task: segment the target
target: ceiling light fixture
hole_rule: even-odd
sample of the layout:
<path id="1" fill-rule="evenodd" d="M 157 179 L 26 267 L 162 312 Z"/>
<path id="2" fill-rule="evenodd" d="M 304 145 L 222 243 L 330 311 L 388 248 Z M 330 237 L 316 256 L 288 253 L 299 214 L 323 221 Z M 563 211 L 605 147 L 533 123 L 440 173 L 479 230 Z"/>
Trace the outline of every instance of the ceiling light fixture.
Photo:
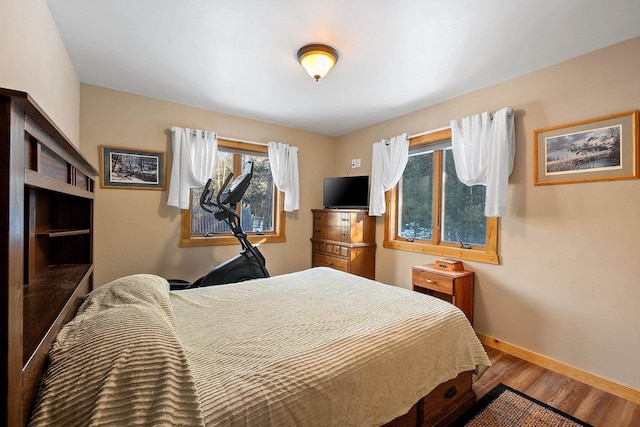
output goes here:
<path id="1" fill-rule="evenodd" d="M 297 52 L 297 59 L 311 77 L 312 76 L 316 81 L 325 76 L 333 67 L 337 63 L 339 56 L 338 51 L 332 47 L 324 44 L 311 44 L 301 47 Z"/>

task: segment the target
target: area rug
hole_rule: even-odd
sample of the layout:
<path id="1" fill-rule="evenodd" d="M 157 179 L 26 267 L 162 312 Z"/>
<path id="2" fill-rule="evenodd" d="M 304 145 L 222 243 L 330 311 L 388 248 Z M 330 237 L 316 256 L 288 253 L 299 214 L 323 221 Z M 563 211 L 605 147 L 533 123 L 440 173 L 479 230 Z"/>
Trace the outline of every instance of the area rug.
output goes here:
<path id="1" fill-rule="evenodd" d="M 514 427 L 518 426 L 537 427 L 577 427 L 581 426 L 592 427 L 592 426 L 550 406 L 526 395 L 503 384 L 499 384 L 484 396 L 449 427 L 461 427 L 465 426 L 472 427 L 486 426 L 497 427 Z"/>

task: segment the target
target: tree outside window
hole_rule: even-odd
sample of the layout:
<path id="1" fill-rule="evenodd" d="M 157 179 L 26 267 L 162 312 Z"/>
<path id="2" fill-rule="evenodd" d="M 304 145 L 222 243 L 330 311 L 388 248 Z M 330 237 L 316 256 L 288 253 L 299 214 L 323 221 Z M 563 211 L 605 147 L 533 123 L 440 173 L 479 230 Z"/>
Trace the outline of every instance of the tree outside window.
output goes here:
<path id="1" fill-rule="evenodd" d="M 285 241 L 284 226 L 283 194 L 275 188 L 272 177 L 266 147 L 222 140 L 219 140 L 219 147 L 217 167 L 213 179 L 212 187 L 215 195 L 221 187 L 229 174 L 233 173 L 235 177 L 241 174 L 247 162 L 253 161 L 253 177 L 245 194 L 236 208 L 240 217 L 240 225 L 253 243 L 276 242 Z M 181 246 L 191 246 L 237 244 L 227 224 L 215 219 L 214 215 L 201 209 L 199 202 L 204 187 L 191 189 L 191 208 L 183 211 L 182 219 L 183 221 Z"/>
<path id="2" fill-rule="evenodd" d="M 457 178 L 451 145 L 451 134 L 450 129 L 421 136 L 410 141 L 410 153 L 407 165 L 399 183 L 387 193 L 387 217 L 385 223 L 385 247 L 433 254 L 492 263 L 498 263 L 497 248 L 497 218 L 484 217 L 485 187 L 480 185 L 468 187 L 460 182 Z"/>

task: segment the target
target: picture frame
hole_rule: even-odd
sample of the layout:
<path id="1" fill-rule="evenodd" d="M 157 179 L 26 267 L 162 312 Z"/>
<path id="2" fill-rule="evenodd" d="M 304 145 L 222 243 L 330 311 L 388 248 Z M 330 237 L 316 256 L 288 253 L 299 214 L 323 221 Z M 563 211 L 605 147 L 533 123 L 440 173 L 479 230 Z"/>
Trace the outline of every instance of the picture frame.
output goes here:
<path id="1" fill-rule="evenodd" d="M 100 174 L 101 188 L 140 189 L 165 190 L 165 181 L 166 169 L 165 152 L 161 151 L 143 150 L 100 145 Z"/>
<path id="2" fill-rule="evenodd" d="M 534 139 L 534 185 L 546 185 L 640 178 L 638 163 L 638 111 L 636 110 L 558 126 L 535 130 L 533 135 Z"/>

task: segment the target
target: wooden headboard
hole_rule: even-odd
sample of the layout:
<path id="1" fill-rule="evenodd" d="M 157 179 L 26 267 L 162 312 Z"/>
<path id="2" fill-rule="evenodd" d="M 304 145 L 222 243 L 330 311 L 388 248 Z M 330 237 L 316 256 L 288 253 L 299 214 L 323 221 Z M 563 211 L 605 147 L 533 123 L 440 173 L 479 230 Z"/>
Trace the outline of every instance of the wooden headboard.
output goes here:
<path id="1" fill-rule="evenodd" d="M 4 227 L 0 231 L 0 241 L 7 250 L 0 259 L 0 272 L 2 279 L 0 291 L 0 331 L 2 346 L 0 372 L 0 386 L 3 396 L 0 412 L 5 419 L 0 421 L 0 425 L 20 426 L 26 424 L 47 360 L 50 347 L 59 329 L 74 316 L 79 304 L 93 286 L 93 207 L 95 180 L 98 172 L 58 128 L 27 93 L 0 88 L 0 217 Z"/>

